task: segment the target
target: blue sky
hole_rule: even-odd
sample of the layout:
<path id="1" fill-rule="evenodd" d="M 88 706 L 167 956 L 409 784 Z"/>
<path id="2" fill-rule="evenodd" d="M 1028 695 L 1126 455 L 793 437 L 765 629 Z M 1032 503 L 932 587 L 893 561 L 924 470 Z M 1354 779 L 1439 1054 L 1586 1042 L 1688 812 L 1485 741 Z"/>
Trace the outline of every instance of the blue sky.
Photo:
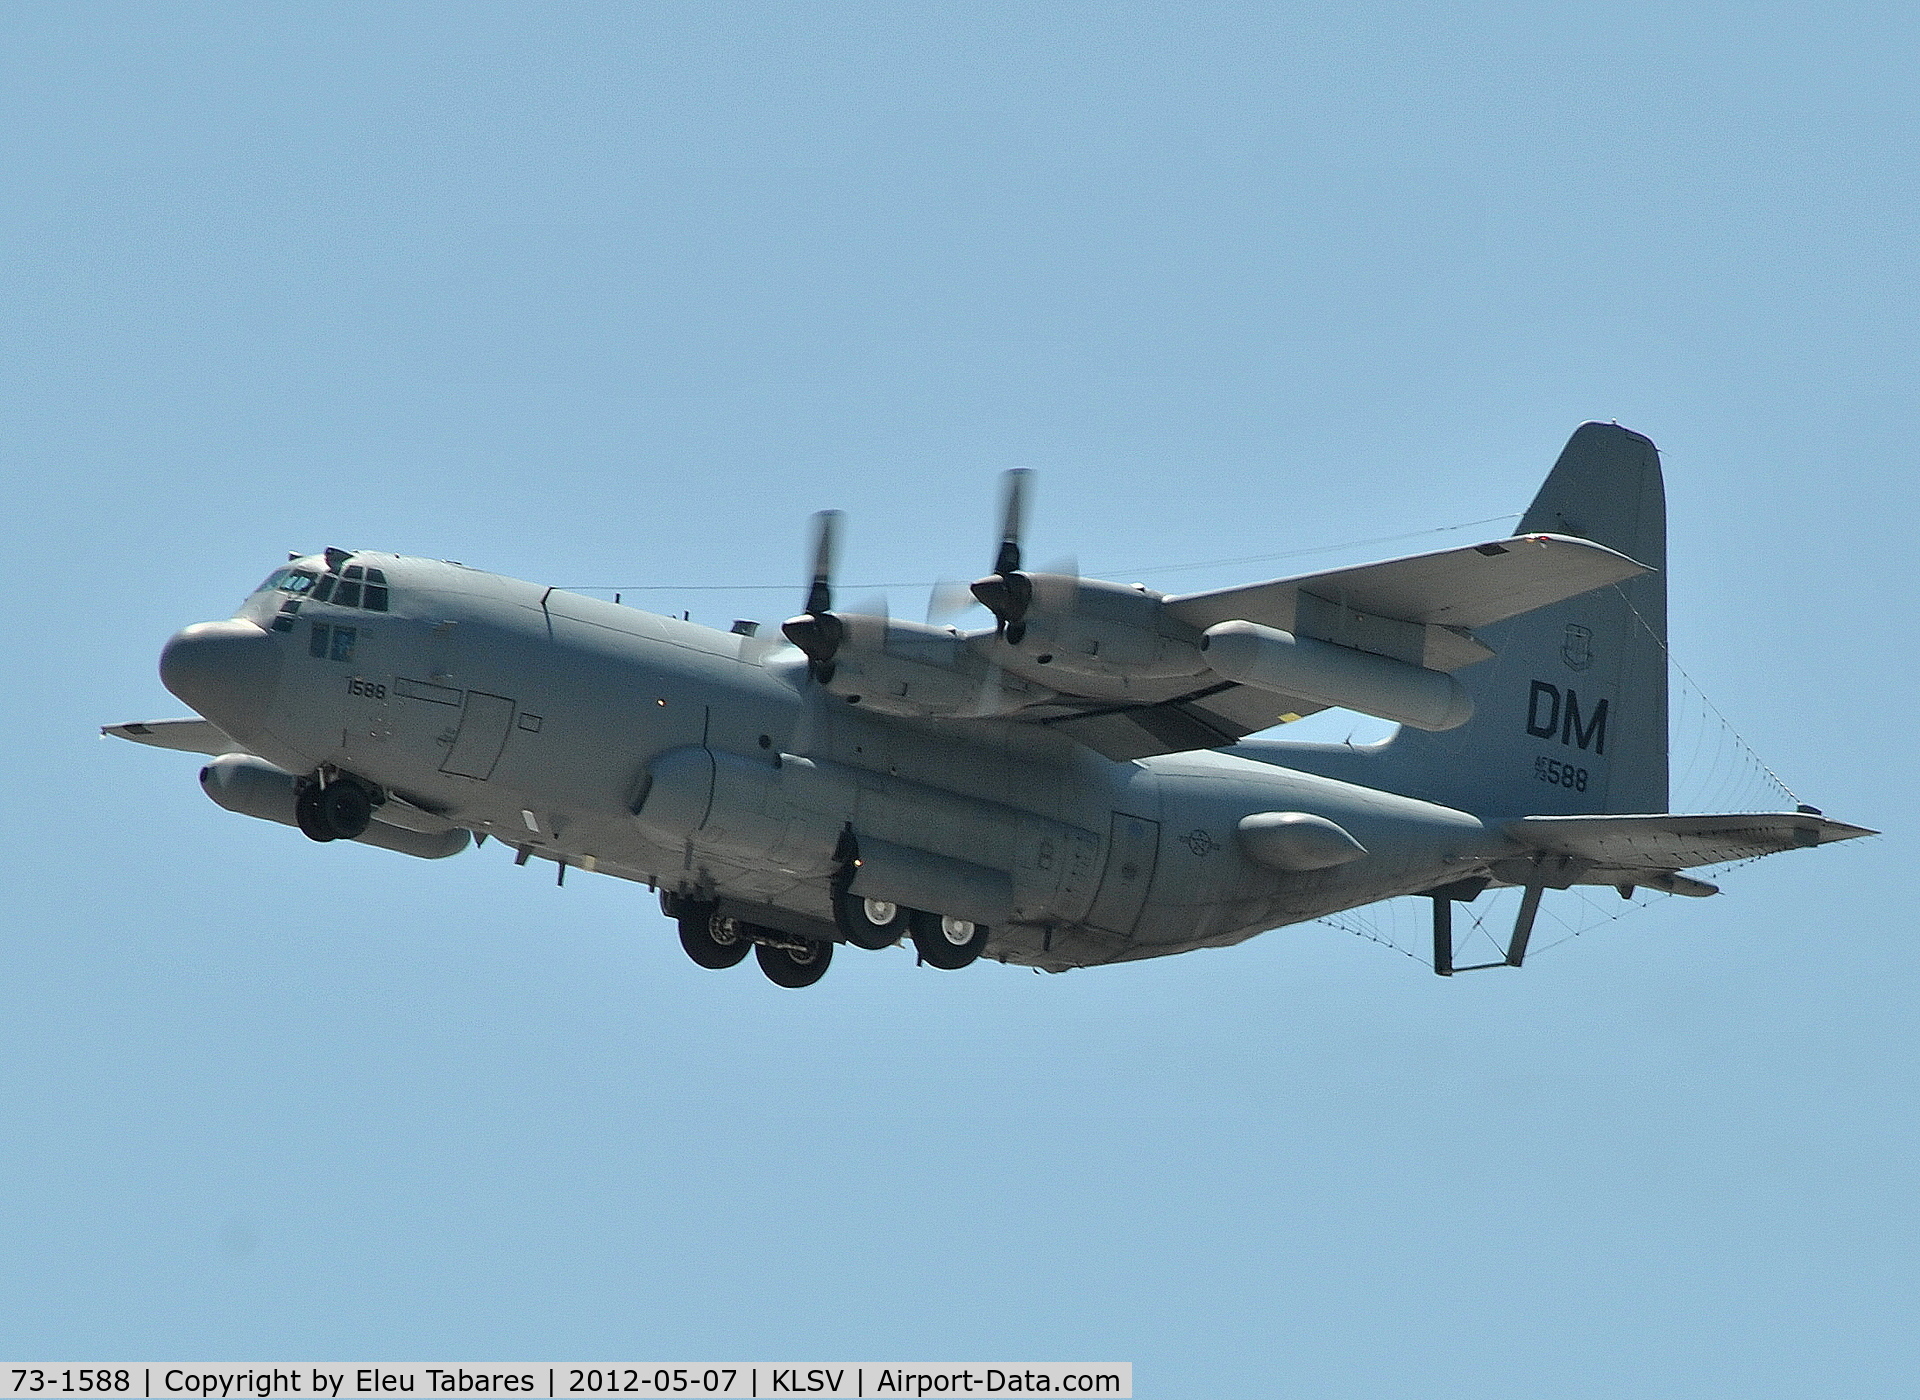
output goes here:
<path id="1" fill-rule="evenodd" d="M 1131 1359 L 1142 1396 L 1884 1395 L 1915 1387 L 1916 1226 L 1911 698 L 1919 22 L 1900 6 L 982 4 L 10 6 L 0 18 L 0 443 L 7 485 L 4 838 L 13 870 L 0 962 L 0 1355 L 84 1359 Z M 437 865 L 311 843 L 219 810 L 196 791 L 193 760 L 95 738 L 98 723 L 181 714 L 153 666 L 177 626 L 224 614 L 289 548 L 387 547 L 563 585 L 615 585 L 715 624 L 797 609 L 808 511 L 847 509 L 846 579 L 916 584 L 987 567 L 998 471 L 1039 469 L 1033 552 L 1179 590 L 1412 550 L 1494 529 L 1356 545 L 1519 511 L 1575 424 L 1614 417 L 1656 439 L 1668 465 L 1674 651 L 1732 724 L 1803 799 L 1889 836 L 1736 870 L 1718 900 L 1660 902 L 1504 974 L 1440 981 L 1390 950 L 1323 926 L 1270 933 L 1238 949 L 1050 978 L 996 965 L 936 976 L 901 954 L 849 956 L 807 994 L 692 967 L 642 889 L 578 875 L 561 891 L 492 848 Z M 1335 546 L 1295 563 L 1180 567 Z"/>

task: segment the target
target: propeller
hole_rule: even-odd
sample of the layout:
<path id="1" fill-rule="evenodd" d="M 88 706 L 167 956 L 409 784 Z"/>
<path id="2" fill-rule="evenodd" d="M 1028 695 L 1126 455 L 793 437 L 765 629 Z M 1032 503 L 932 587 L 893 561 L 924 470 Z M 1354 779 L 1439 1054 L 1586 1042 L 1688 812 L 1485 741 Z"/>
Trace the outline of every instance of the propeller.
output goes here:
<path id="1" fill-rule="evenodd" d="M 831 583 L 841 511 L 828 510 L 816 513 L 812 575 L 804 612 L 782 624 L 782 632 L 808 659 L 808 670 L 813 679 L 823 684 L 830 680 L 834 672 L 833 659 L 845 635 L 844 623 L 832 610 Z"/>
<path id="2" fill-rule="evenodd" d="M 1025 618 L 1033 600 L 1033 581 L 1021 571 L 1022 559 L 1020 540 L 1025 515 L 1028 486 L 1032 473 L 1029 469 L 1017 468 L 1004 473 L 1004 508 L 1001 538 L 992 573 L 971 583 L 969 592 L 996 617 L 996 635 L 1016 646 L 1025 635 Z"/>
<path id="3" fill-rule="evenodd" d="M 931 625 L 942 625 L 950 623 L 979 604 L 967 583 L 949 579 L 941 579 L 931 587 L 925 614 L 925 621 Z"/>

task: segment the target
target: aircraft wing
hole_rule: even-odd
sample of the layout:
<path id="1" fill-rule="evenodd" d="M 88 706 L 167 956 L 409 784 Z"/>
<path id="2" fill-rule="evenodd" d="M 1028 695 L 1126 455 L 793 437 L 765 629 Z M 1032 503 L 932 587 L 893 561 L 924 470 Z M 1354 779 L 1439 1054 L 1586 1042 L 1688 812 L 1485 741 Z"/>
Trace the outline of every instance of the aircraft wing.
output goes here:
<path id="1" fill-rule="evenodd" d="M 1167 612 L 1201 629 L 1229 620 L 1246 620 L 1292 632 L 1314 630 L 1302 624 L 1302 596 L 1346 612 L 1434 629 L 1460 629 L 1488 624 L 1651 571 L 1623 554 L 1586 540 L 1561 535 L 1535 534 L 1394 560 L 1210 592 L 1168 597 Z M 1487 657 L 1485 649 L 1467 640 L 1472 652 L 1459 658 L 1427 656 L 1424 663 L 1449 670 Z"/>
<path id="2" fill-rule="evenodd" d="M 101 733 L 151 746 L 215 756 L 251 752 L 209 721 L 197 717 L 143 722 L 132 722 L 102 727 Z"/>
<path id="3" fill-rule="evenodd" d="M 1799 847 L 1811 847 L 1879 833 L 1809 813 L 1749 813 L 1708 815 L 1539 816 L 1507 823 L 1502 830 L 1537 852 L 1589 862 L 1612 871 L 1670 871 L 1753 858 Z"/>
<path id="4" fill-rule="evenodd" d="M 1651 570 L 1626 556 L 1582 538 L 1549 534 L 1520 536 L 1472 546 L 1213 592 L 1169 597 L 1163 605 L 1169 615 L 1202 630 L 1224 621 L 1244 620 L 1441 671 L 1454 671 L 1493 655 L 1468 629 L 1529 611 Z M 1125 760 L 1178 751 L 1218 747 L 1329 707 L 1315 700 L 1248 687 L 1209 674 L 1181 695 L 1128 705 L 1089 705 L 1066 715 L 1047 715 L 1040 719 L 1112 759 Z"/>

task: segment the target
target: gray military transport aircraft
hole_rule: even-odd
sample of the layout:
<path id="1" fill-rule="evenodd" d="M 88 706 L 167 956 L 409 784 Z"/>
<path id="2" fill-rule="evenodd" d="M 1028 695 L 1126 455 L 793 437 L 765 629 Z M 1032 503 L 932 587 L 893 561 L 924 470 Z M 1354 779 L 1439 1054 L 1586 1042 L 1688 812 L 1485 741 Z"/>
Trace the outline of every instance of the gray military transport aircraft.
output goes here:
<path id="1" fill-rule="evenodd" d="M 955 970 L 982 956 L 1054 971 L 1234 944 L 1271 929 L 1402 895 L 1432 898 L 1435 972 L 1455 973 L 1451 908 L 1493 886 L 1524 890 L 1502 965 L 1520 967 L 1543 892 L 1590 884 L 1703 897 L 1717 890 L 1683 870 L 1873 834 L 1815 811 L 1669 815 L 1664 493 L 1657 451 L 1648 439 L 1611 423 L 1578 428 L 1512 538 L 1220 591 L 1179 595 L 1022 567 L 1025 473 L 1010 473 L 994 569 L 970 587 L 995 624 L 972 631 L 833 610 L 834 512 L 819 515 L 806 609 L 770 637 L 743 621 L 731 633 L 445 562 L 333 547 L 275 570 L 230 619 L 188 625 L 164 646 L 161 680 L 202 717 L 107 726 L 117 737 L 210 756 L 200 783 L 223 808 L 295 827 L 317 843 L 348 839 L 432 860 L 492 836 L 519 854 L 648 884 L 701 967 L 728 968 L 753 951 L 769 979 L 790 988 L 818 981 L 838 943 L 878 950 L 909 939 L 926 965 Z M 1400 724 L 1392 738 L 1356 747 L 1246 737 L 1336 705 Z"/>

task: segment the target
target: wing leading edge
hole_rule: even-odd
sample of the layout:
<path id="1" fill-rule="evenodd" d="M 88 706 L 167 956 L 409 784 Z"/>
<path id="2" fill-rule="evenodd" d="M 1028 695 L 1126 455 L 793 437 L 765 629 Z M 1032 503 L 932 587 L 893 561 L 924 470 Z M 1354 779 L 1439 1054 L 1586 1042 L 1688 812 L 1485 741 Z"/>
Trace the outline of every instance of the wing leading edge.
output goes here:
<path id="1" fill-rule="evenodd" d="M 219 757 L 231 753 L 249 753 L 247 749 L 208 720 L 196 718 L 180 718 L 103 726 L 100 733 L 150 746 Z"/>

